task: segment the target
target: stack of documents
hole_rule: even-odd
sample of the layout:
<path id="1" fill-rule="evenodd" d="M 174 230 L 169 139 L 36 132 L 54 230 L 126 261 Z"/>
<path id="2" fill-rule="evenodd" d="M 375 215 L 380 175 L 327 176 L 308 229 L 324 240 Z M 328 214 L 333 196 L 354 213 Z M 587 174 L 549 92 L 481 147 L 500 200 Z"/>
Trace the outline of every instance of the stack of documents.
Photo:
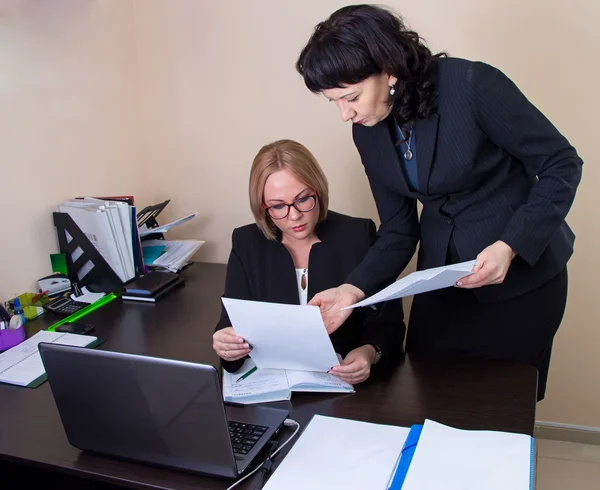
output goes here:
<path id="1" fill-rule="evenodd" d="M 134 239 L 131 207 L 125 202 L 104 200 L 87 197 L 83 199 L 69 200 L 58 206 L 58 211 L 69 214 L 73 220 L 108 264 L 118 276 L 123 283 L 136 276 L 134 257 Z M 78 271 L 78 279 L 82 280 L 92 267 L 90 262 L 89 268 L 83 267 Z M 72 254 L 72 261 L 77 260 L 82 253 L 81 249 L 77 248 Z"/>
<path id="2" fill-rule="evenodd" d="M 290 400 L 292 392 L 355 393 L 352 385 L 343 381 L 335 376 L 327 373 L 303 371 L 272 369 L 255 369 L 255 364 L 251 359 L 247 359 L 241 369 L 235 373 L 223 372 L 223 396 L 225 401 L 245 404 L 262 403 L 286 400 Z"/>
<path id="3" fill-rule="evenodd" d="M 0 382 L 33 388 L 37 387 L 47 379 L 45 368 L 38 350 L 38 344 L 42 342 L 83 347 L 93 347 L 99 344 L 98 338 L 93 336 L 45 331 L 40 331 L 28 339 L 0 355 Z"/>
<path id="4" fill-rule="evenodd" d="M 161 269 L 176 272 L 180 271 L 183 267 L 189 263 L 192 257 L 205 242 L 197 240 L 144 240 L 142 244 L 143 253 L 145 264 L 148 268 L 155 269 Z"/>

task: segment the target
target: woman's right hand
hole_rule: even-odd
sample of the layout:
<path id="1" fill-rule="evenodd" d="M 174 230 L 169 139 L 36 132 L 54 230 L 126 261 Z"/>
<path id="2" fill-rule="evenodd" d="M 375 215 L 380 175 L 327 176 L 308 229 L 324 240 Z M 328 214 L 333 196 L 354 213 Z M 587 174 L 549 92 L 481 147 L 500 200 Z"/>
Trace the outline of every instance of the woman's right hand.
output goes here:
<path id="1" fill-rule="evenodd" d="M 362 300 L 365 296 L 364 292 L 358 288 L 350 284 L 342 284 L 341 286 L 323 291 L 315 295 L 308 304 L 312 306 L 319 306 L 322 317 L 328 334 L 332 333 L 339 328 L 352 313 L 352 309 L 349 309 L 341 311 L 341 308 L 349 306 Z"/>
<path id="2" fill-rule="evenodd" d="M 241 337 L 237 336 L 232 326 L 219 330 L 213 334 L 213 348 L 219 357 L 227 361 L 234 361 L 242 358 L 248 355 L 252 349 L 251 349 L 249 344 Z"/>

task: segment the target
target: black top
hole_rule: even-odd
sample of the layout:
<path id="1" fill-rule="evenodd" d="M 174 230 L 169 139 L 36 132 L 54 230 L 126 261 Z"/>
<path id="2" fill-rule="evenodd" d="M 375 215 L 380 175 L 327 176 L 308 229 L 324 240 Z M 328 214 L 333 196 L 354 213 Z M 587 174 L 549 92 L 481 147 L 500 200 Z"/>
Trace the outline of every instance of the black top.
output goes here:
<path id="1" fill-rule="evenodd" d="M 232 248 L 228 263 L 224 297 L 287 304 L 300 304 L 295 268 L 291 255 L 280 240 L 269 240 L 254 223 L 234 230 L 232 236 Z M 339 286 L 361 261 L 376 237 L 376 227 L 372 220 L 352 217 L 329 211 L 325 220 L 316 226 L 316 235 L 322 241 L 312 246 L 309 257 L 308 274 L 308 302 L 318 292 Z M 375 310 L 369 307 L 356 308 L 342 326 L 330 336 L 335 350 L 343 356 L 355 348 L 367 344 L 375 344 L 382 350 L 382 359 L 377 366 L 393 362 L 403 350 L 405 329 L 401 299 L 377 305 Z M 221 329 L 232 325 L 223 306 L 221 317 L 216 329 Z M 233 372 L 240 368 L 243 360 L 233 362 L 222 361 L 225 368 Z"/>
<path id="2" fill-rule="evenodd" d="M 419 192 L 410 189 L 385 120 L 372 127 L 353 125 L 353 136 L 372 189 L 381 221 L 378 239 L 361 264 L 346 280 L 370 295 L 404 270 L 420 241 L 418 269 L 444 266 L 450 241 L 454 242 L 460 261 L 473 260 L 481 251 L 498 240 L 504 241 L 517 253 L 503 284 L 479 288 L 474 292 L 480 302 L 503 300 L 532 290 L 559 274 L 573 252 L 574 235 L 565 221 L 581 177 L 583 163 L 576 151 L 552 124 L 501 71 L 484 63 L 452 58 L 437 61 L 436 78 L 438 95 L 436 112 L 426 119 L 416 121 L 412 137 L 419 152 L 418 176 Z M 419 223 L 416 200 L 424 203 Z"/>

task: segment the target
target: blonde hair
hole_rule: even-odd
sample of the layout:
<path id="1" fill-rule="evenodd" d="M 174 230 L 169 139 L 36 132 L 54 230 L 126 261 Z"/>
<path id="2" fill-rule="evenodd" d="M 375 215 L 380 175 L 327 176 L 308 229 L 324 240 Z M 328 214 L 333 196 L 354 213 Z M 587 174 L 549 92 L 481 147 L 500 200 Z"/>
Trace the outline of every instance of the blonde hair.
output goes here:
<path id="1" fill-rule="evenodd" d="M 319 204 L 319 213 L 318 222 L 323 221 L 327 215 L 329 198 L 328 182 L 319 164 L 311 152 L 300 143 L 288 139 L 276 141 L 262 147 L 254 159 L 250 172 L 249 189 L 250 206 L 257 225 L 268 239 L 276 239 L 276 226 L 263 207 L 264 199 L 264 190 L 266 181 L 271 174 L 283 169 L 289 170 L 303 183 L 315 190 Z"/>

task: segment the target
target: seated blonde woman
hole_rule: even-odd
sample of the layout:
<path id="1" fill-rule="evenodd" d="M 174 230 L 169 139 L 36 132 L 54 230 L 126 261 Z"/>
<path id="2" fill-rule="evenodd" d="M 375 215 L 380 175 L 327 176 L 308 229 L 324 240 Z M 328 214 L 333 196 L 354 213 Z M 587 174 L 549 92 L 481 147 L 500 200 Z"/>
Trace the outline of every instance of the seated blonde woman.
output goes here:
<path id="1" fill-rule="evenodd" d="M 327 180 L 317 161 L 307 148 L 292 140 L 280 140 L 265 146 L 258 152 L 252 165 L 249 184 L 250 204 L 256 223 L 234 229 L 232 237 L 232 248 L 228 263 L 224 297 L 289 304 L 306 304 L 316 293 L 339 285 L 361 261 L 369 248 L 376 239 L 376 228 L 373 220 L 351 217 L 328 210 L 329 193 Z M 330 336 L 336 352 L 343 356 L 341 364 L 332 369 L 331 373 L 352 384 L 360 383 L 368 378 L 374 365 L 388 365 L 396 360 L 402 352 L 405 329 L 401 299 L 370 308 L 357 308 L 339 329 Z M 224 308 L 213 338 L 213 348 L 221 358 L 224 368 L 231 372 L 237 371 L 250 351 L 250 346 L 236 334 Z"/>

